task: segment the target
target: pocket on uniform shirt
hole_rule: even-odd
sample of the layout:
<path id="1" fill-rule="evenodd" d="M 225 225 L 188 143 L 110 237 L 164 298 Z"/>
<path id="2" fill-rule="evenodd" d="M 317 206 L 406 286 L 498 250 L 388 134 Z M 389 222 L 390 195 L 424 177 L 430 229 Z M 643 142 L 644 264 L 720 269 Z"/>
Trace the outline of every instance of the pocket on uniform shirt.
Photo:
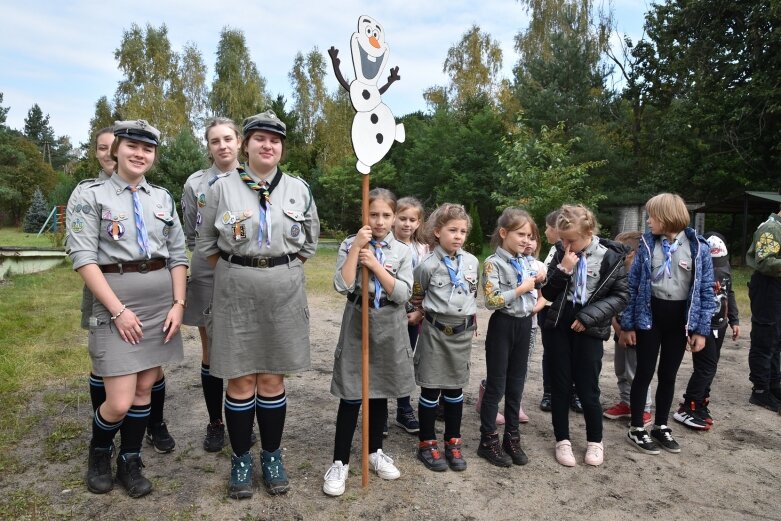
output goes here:
<path id="1" fill-rule="evenodd" d="M 282 210 L 285 217 L 283 225 L 284 227 L 284 236 L 289 240 L 302 246 L 305 239 L 304 223 L 306 219 L 304 212 L 299 209 L 291 207 L 283 207 Z"/>

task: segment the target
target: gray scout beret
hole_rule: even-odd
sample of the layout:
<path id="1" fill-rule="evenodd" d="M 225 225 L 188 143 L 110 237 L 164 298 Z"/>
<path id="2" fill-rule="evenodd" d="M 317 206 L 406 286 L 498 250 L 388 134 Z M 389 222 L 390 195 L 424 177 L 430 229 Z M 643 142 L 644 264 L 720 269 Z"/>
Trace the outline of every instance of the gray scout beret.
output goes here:
<path id="1" fill-rule="evenodd" d="M 262 113 L 246 118 L 243 123 L 243 134 L 245 138 L 254 130 L 261 130 L 274 133 L 279 135 L 283 138 L 286 138 L 286 124 L 280 120 L 273 111 L 269 110 Z"/>
<path id="2" fill-rule="evenodd" d="M 160 144 L 160 131 L 152 126 L 146 120 L 141 119 L 137 120 L 115 121 L 114 126 L 114 136 L 147 143 L 157 146 Z"/>

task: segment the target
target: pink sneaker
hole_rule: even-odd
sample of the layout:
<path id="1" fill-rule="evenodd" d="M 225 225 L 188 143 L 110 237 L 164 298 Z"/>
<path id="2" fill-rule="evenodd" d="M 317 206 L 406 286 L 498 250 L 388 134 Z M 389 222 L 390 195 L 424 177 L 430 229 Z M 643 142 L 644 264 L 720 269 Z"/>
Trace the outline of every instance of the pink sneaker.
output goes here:
<path id="1" fill-rule="evenodd" d="M 557 462 L 564 466 L 571 467 L 576 466 L 576 461 L 572 449 L 571 444 L 569 440 L 563 440 L 556 443 L 555 450 L 555 454 Z"/>
<path id="2" fill-rule="evenodd" d="M 604 445 L 600 442 L 588 442 L 584 461 L 587 465 L 598 466 L 602 464 L 604 460 Z"/>
<path id="3" fill-rule="evenodd" d="M 522 406 L 520 406 L 519 409 L 519 422 L 522 423 L 527 423 L 529 422 L 529 418 L 527 414 L 524 411 Z"/>

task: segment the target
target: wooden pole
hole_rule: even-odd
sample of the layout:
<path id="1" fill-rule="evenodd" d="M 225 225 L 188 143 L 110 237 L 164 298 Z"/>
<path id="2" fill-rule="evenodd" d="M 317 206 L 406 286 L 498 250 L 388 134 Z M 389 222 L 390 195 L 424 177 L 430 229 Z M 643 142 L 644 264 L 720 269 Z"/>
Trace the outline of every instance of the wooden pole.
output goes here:
<path id="1" fill-rule="evenodd" d="M 369 384 L 369 273 L 367 266 L 362 266 L 362 295 L 361 299 L 362 341 L 362 430 L 362 487 L 367 489 L 369 481 Z M 369 225 L 369 174 L 362 175 L 362 219 L 363 225 Z"/>

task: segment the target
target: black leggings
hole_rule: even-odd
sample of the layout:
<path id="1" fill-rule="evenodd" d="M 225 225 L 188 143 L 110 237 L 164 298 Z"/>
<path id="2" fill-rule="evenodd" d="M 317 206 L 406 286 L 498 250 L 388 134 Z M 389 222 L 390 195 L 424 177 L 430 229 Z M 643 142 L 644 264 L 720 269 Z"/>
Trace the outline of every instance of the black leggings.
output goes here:
<path id="1" fill-rule="evenodd" d="M 727 332 L 726 324 L 723 328 L 714 330 L 706 337 L 705 347 L 700 352 L 692 353 L 693 371 L 687 385 L 686 391 L 683 397 L 685 402 L 695 401 L 699 404 L 710 396 L 710 387 L 715 377 L 720 356 L 720 352 Z"/>
<path id="2" fill-rule="evenodd" d="M 348 400 L 340 399 L 336 425 L 333 461 L 341 461 L 344 465 L 349 463 L 352 440 L 354 435 L 361 406 L 361 400 Z M 369 452 L 374 453 L 383 446 L 383 430 L 387 415 L 388 399 L 369 399 Z"/>
<path id="3" fill-rule="evenodd" d="M 658 359 L 655 425 L 666 425 L 674 396 L 676 376 L 684 355 L 688 339 L 686 332 L 687 301 L 669 301 L 651 298 L 652 328 L 646 331 L 636 330 L 637 350 L 637 369 L 631 389 L 630 400 L 632 418 L 630 423 L 634 427 L 643 427 L 643 415 L 647 394 Z"/>

